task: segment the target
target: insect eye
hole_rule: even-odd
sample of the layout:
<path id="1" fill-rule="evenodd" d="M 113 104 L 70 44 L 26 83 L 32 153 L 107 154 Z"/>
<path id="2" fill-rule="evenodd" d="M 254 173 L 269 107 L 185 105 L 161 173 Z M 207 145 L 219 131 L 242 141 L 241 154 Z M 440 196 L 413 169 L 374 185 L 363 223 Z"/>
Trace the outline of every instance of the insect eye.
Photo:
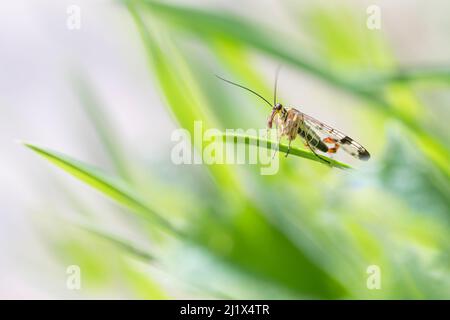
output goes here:
<path id="1" fill-rule="evenodd" d="M 276 108 L 278 111 L 282 109 L 282 105 L 281 104 L 277 104 L 276 107 Z"/>

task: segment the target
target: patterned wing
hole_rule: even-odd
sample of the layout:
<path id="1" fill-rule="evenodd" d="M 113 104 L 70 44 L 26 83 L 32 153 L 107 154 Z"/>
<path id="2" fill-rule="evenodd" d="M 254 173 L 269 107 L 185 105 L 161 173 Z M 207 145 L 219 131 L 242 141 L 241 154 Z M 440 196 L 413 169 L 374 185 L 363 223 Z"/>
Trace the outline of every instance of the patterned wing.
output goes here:
<path id="1" fill-rule="evenodd" d="M 335 148 L 330 148 L 330 152 L 335 152 L 341 148 L 348 153 L 353 156 L 361 160 L 365 161 L 369 160 L 370 156 L 369 152 L 361 145 L 348 136 L 341 132 L 321 122 L 314 118 L 303 113 L 301 113 L 304 122 L 314 130 L 319 131 L 325 138 L 322 140 L 326 143 L 335 144 Z"/>

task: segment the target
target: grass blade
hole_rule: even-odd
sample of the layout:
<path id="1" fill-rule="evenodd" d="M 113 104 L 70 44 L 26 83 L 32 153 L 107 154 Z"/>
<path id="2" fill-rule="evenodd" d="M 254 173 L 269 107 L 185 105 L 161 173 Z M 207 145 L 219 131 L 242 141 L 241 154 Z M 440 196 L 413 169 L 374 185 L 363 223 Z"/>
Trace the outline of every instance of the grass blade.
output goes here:
<path id="1" fill-rule="evenodd" d="M 106 195 L 120 204 L 130 209 L 134 212 L 146 218 L 150 218 L 163 227 L 177 234 L 181 234 L 168 220 L 157 213 L 152 209 L 132 191 L 124 181 L 109 175 L 101 170 L 67 156 L 63 154 L 28 143 L 24 143 L 24 145 L 73 176 Z"/>
<path id="2" fill-rule="evenodd" d="M 151 254 L 144 250 L 135 246 L 127 241 L 122 239 L 115 235 L 95 228 L 83 225 L 76 225 L 81 229 L 109 242 L 121 249 L 128 254 L 132 255 L 146 262 L 151 262 L 155 260 L 155 257 Z"/>
<path id="3" fill-rule="evenodd" d="M 125 156 L 126 152 L 124 152 L 120 137 L 118 136 L 117 131 L 104 104 L 96 93 L 92 85 L 84 75 L 78 74 L 74 74 L 71 78 L 75 91 L 85 112 L 92 124 L 107 154 L 118 174 L 124 179 L 132 183 L 132 177 L 130 165 Z"/>
<path id="4" fill-rule="evenodd" d="M 235 40 L 248 46 L 253 47 L 285 62 L 296 66 L 336 86 L 355 92 L 359 92 L 360 88 L 354 83 L 352 83 L 341 77 L 330 72 L 328 68 L 312 61 L 302 52 L 289 46 L 290 41 L 274 31 L 268 31 L 266 27 L 263 33 L 261 27 L 234 16 L 222 13 L 218 13 L 195 9 L 184 6 L 177 6 L 152 0 L 142 1 L 131 1 L 133 2 L 143 4 L 156 13 L 166 22 L 193 32 L 207 38 L 226 38 Z M 266 41 L 269 37 L 272 41 Z"/>
<path id="5" fill-rule="evenodd" d="M 229 137 L 231 137 L 234 144 L 240 143 L 242 142 L 248 145 L 261 147 L 269 149 L 276 148 L 277 146 L 277 142 L 254 136 L 251 136 L 233 133 L 223 133 L 219 135 L 223 138 L 223 141 L 230 141 Z M 311 152 L 310 152 L 291 146 L 290 150 L 289 155 L 296 156 L 328 165 L 332 167 L 343 169 L 352 169 L 352 167 L 346 164 L 332 159 L 324 156 L 320 155 L 320 158 Z M 288 146 L 284 144 L 279 144 L 278 147 L 280 152 L 287 153 L 288 149 Z"/>

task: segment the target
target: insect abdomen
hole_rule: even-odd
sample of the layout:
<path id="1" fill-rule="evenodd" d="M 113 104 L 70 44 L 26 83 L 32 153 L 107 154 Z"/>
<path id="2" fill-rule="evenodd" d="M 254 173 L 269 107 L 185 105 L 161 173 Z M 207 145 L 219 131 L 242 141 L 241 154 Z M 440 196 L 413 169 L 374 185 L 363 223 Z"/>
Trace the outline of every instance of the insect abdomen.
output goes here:
<path id="1" fill-rule="evenodd" d="M 305 135 L 305 131 L 300 128 L 299 128 L 298 132 L 301 137 L 307 141 L 308 141 L 308 144 L 316 148 L 325 153 L 329 150 L 328 146 L 321 140 L 319 136 L 313 133 L 312 132 L 312 131 L 307 129 L 308 132 Z"/>

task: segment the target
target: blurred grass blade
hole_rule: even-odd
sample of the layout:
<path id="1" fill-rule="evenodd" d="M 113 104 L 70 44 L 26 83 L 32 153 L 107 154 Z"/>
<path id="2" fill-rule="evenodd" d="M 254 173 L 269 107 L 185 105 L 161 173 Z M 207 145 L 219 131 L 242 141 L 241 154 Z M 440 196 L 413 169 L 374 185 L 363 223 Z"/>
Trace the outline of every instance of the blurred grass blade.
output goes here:
<path id="1" fill-rule="evenodd" d="M 146 50 L 150 67 L 152 68 L 168 107 L 172 115 L 181 127 L 189 131 L 194 137 L 194 125 L 195 121 L 202 121 L 203 129 L 214 128 L 219 127 L 220 122 L 211 111 L 211 108 L 200 87 L 200 84 L 196 81 L 188 61 L 184 58 L 182 53 L 166 34 L 164 28 L 158 28 L 158 24 L 152 24 L 148 27 L 140 13 L 135 6 L 130 3 L 128 8 L 139 31 Z M 212 165 L 207 167 L 215 178 L 218 187 L 223 192 L 234 192 L 242 188 L 237 175 L 231 168 L 220 166 L 220 167 Z M 196 145 L 194 140 L 194 146 L 198 152 L 202 152 L 201 146 Z"/>
<path id="2" fill-rule="evenodd" d="M 120 204 L 139 214 L 145 218 L 149 218 L 153 221 L 155 221 L 161 226 L 177 234 L 181 234 L 172 225 L 169 221 L 155 212 L 145 204 L 145 202 L 132 192 L 125 182 L 115 177 L 109 175 L 101 170 L 57 152 L 42 148 L 29 143 L 24 143 L 24 145 L 54 164 L 73 176 L 108 196 Z"/>
<path id="3" fill-rule="evenodd" d="M 419 67 L 411 67 L 409 68 L 402 68 L 394 72 L 379 75 L 375 81 L 379 82 L 380 84 L 384 84 L 390 82 L 408 83 L 411 82 L 429 82 L 433 84 L 441 83 L 446 85 L 450 84 L 450 67 L 431 68 Z"/>
<path id="4" fill-rule="evenodd" d="M 223 142 L 231 141 L 235 144 L 242 142 L 250 146 L 256 146 L 265 148 L 269 149 L 276 148 L 277 144 L 275 141 L 265 139 L 258 137 L 232 133 L 223 133 L 219 135 L 223 138 Z M 329 166 L 338 168 L 343 169 L 351 169 L 351 166 L 348 165 L 324 156 L 320 155 L 321 158 L 318 157 L 311 152 L 299 149 L 291 145 L 289 155 L 296 156 L 328 165 Z M 285 153 L 288 151 L 288 146 L 284 144 L 279 144 L 279 151 Z M 231 136 L 232 140 L 229 139 Z"/>
<path id="5" fill-rule="evenodd" d="M 112 162 L 117 172 L 121 177 L 129 182 L 132 182 L 132 177 L 129 162 L 124 156 L 127 153 L 122 150 L 122 145 L 120 142 L 120 138 L 116 133 L 118 132 L 113 125 L 109 115 L 104 105 L 101 100 L 93 89 L 87 78 L 79 74 L 74 74 L 71 78 L 74 88 L 79 98 L 83 108 L 93 125 L 95 130 L 101 141 L 103 146 Z"/>
<path id="6" fill-rule="evenodd" d="M 139 258 L 146 262 L 152 262 L 156 258 L 151 254 L 140 248 L 138 248 L 125 240 L 121 239 L 117 236 L 107 232 L 91 227 L 82 225 L 78 225 L 79 228 L 88 232 L 115 245 L 117 247 L 121 249 L 125 252 L 129 254 Z"/>
<path id="7" fill-rule="evenodd" d="M 292 64 L 336 86 L 355 92 L 359 92 L 360 90 L 356 83 L 352 83 L 341 77 L 336 74 L 331 73 L 328 68 L 306 58 L 306 54 L 290 46 L 290 41 L 275 31 L 270 31 L 264 28 L 264 33 L 261 27 L 234 16 L 221 13 L 210 12 L 191 8 L 184 6 L 177 6 L 157 1 L 144 0 L 136 1 L 125 1 L 126 2 L 141 3 L 145 5 L 160 16 L 163 20 L 186 30 L 190 30 L 207 38 L 220 38 L 231 39 L 260 50 L 287 63 Z"/>

